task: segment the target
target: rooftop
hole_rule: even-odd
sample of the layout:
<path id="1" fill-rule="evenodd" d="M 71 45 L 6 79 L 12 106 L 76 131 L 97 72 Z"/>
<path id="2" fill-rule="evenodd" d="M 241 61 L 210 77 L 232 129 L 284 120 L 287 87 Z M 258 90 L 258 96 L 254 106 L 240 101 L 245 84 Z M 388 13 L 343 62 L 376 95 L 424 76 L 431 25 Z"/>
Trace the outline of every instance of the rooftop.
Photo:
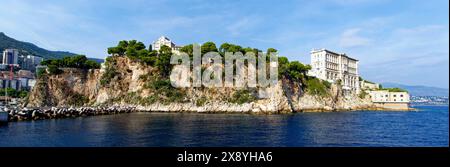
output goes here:
<path id="1" fill-rule="evenodd" d="M 324 48 L 320 49 L 317 49 L 319 50 L 314 49 L 310 52 L 312 53 L 321 52 L 323 51 L 337 55 L 340 55 L 352 60 L 358 61 L 360 61 L 356 59 L 348 56 L 347 57 L 346 53 L 342 53 L 342 54 L 332 51 L 328 50 Z"/>

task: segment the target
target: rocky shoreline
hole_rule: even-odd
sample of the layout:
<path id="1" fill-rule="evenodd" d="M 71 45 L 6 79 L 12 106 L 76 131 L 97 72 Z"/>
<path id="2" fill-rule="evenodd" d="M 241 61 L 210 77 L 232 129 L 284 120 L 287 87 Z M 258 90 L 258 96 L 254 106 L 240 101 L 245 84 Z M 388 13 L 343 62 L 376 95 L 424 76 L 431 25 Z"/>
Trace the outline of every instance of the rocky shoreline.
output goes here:
<path id="1" fill-rule="evenodd" d="M 86 117 L 88 116 L 107 115 L 136 112 L 135 107 L 131 106 L 111 106 L 109 107 L 62 107 L 40 108 L 24 108 L 20 110 L 13 110 L 9 111 L 9 119 L 8 117 L 9 122 L 20 121 L 35 120 L 54 119 L 65 118 Z"/>
<path id="2" fill-rule="evenodd" d="M 38 120 L 53 119 L 84 117 L 102 115 L 110 115 L 126 113 L 139 112 L 177 112 L 200 113 L 236 113 L 259 114 L 282 114 L 285 112 L 256 112 L 248 111 L 244 112 L 222 111 L 218 111 L 214 112 L 208 111 L 198 112 L 200 111 L 168 110 L 164 111 L 160 110 L 154 110 L 145 107 L 132 105 L 119 106 L 118 104 L 113 106 L 107 106 L 85 107 L 52 107 L 30 108 L 23 108 L 19 110 L 12 110 L 8 111 L 9 115 L 8 120 L 9 122 Z M 343 109 L 341 110 L 337 109 L 333 110 L 319 109 L 307 109 L 296 112 L 343 112 L 347 111 L 368 110 L 379 111 L 387 109 L 375 108 L 359 108 L 357 109 Z M 391 110 L 394 111 L 415 111 L 411 108 L 410 110 Z"/>

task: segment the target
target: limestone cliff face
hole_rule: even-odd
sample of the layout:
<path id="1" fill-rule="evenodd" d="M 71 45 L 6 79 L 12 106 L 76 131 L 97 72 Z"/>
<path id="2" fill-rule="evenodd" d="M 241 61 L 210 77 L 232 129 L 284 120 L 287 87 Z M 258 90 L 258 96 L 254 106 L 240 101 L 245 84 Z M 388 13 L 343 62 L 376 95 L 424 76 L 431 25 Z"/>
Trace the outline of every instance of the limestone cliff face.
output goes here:
<path id="1" fill-rule="evenodd" d="M 287 79 L 281 79 L 275 87 L 268 88 L 261 90 L 257 89 L 250 91 L 257 97 L 263 93 L 273 92 L 272 98 L 258 98 L 251 102 L 241 104 L 233 103 L 226 100 L 238 90 L 231 88 L 194 88 L 180 89 L 184 98 L 176 102 L 162 102 L 158 99 L 151 101 L 152 97 L 160 97 L 154 95 L 160 93 L 147 87 L 149 82 L 153 82 L 152 78 L 156 78 L 159 74 L 156 68 L 133 61 L 125 57 L 114 57 L 114 62 L 108 65 L 115 70 L 115 75 L 106 82 L 101 82 L 103 74 L 106 72 L 106 68 L 94 70 L 64 69 L 62 74 L 54 75 L 46 75 L 40 78 L 31 92 L 25 105 L 28 107 L 61 106 L 83 105 L 87 106 L 104 105 L 133 105 L 139 110 L 145 111 L 190 112 L 241 112 L 264 113 L 289 113 L 294 112 L 348 110 L 365 109 L 374 107 L 369 98 L 360 99 L 355 93 L 343 97 L 342 92 L 338 86 L 333 85 L 327 97 L 316 96 L 303 92 L 301 84 Z"/>
<path id="2" fill-rule="evenodd" d="M 57 75 L 53 75 L 49 76 L 45 75 L 38 79 L 36 84 L 27 100 L 26 106 L 34 107 L 53 106 L 60 106 L 82 104 L 89 104 L 89 99 L 94 99 L 96 98 L 99 86 L 98 82 L 99 70 L 85 70 L 70 68 L 66 69 L 62 69 L 64 73 Z"/>

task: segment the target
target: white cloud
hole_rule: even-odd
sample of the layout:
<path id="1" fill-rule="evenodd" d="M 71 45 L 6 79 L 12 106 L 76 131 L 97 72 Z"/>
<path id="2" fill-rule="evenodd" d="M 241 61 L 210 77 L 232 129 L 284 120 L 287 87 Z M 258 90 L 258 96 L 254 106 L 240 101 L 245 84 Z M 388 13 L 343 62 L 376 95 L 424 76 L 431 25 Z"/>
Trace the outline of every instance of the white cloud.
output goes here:
<path id="1" fill-rule="evenodd" d="M 241 19 L 231 23 L 231 24 L 226 27 L 226 28 L 232 36 L 235 36 L 240 35 L 246 31 L 250 30 L 256 26 L 261 20 L 257 17 L 245 17 Z"/>
<path id="2" fill-rule="evenodd" d="M 365 46 L 369 44 L 370 44 L 371 40 L 365 37 L 363 37 L 360 35 L 361 29 L 357 28 L 353 28 L 351 29 L 345 30 L 341 35 L 339 43 L 339 46 L 346 48 L 348 47 L 352 47 Z"/>

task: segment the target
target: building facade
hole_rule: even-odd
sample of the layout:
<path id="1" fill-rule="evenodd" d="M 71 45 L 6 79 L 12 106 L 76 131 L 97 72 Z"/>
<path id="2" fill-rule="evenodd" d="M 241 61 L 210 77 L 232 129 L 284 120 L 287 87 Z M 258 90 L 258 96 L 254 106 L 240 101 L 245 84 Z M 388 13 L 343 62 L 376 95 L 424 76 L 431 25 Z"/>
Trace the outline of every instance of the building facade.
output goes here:
<path id="1" fill-rule="evenodd" d="M 11 88 L 15 90 L 22 90 L 22 84 L 21 86 L 22 82 L 20 80 L 16 79 L 11 80 L 9 79 L 0 79 L 0 88 L 4 88 L 3 89 L 7 88 Z"/>
<path id="2" fill-rule="evenodd" d="M 160 50 L 163 45 L 164 47 L 164 45 L 169 47 L 170 48 L 171 48 L 173 53 L 179 53 L 179 49 L 182 47 L 178 46 L 167 37 L 163 36 L 161 36 L 161 37 L 157 39 L 157 40 L 152 43 L 152 50 L 153 50 L 159 51 Z"/>
<path id="3" fill-rule="evenodd" d="M 309 75 L 314 76 L 320 79 L 328 81 L 334 83 L 339 81 L 343 87 L 344 90 L 350 90 L 359 91 L 360 87 L 358 69 L 358 60 L 350 57 L 345 54 L 341 54 L 324 49 L 318 50 L 311 50 L 311 69 L 308 73 Z"/>
<path id="4" fill-rule="evenodd" d="M 18 63 L 19 53 L 17 49 L 6 49 L 3 51 L 2 64 L 12 64 L 17 65 Z"/>
<path id="5" fill-rule="evenodd" d="M 369 94 L 373 103 L 377 106 L 383 108 L 398 110 L 402 110 L 409 109 L 410 96 L 408 92 L 391 92 L 387 90 L 375 90 L 373 91 L 368 91 Z"/>
<path id="6" fill-rule="evenodd" d="M 378 83 L 374 83 L 366 81 L 367 80 L 363 80 L 361 81 L 360 82 L 360 89 L 365 90 L 376 90 L 380 88 L 380 85 Z"/>
<path id="7" fill-rule="evenodd" d="M 373 91 L 368 91 L 369 95 L 371 96 L 372 102 L 405 102 L 409 103 L 410 99 L 409 93 L 407 92 L 390 92 L 387 90 L 377 90 Z"/>
<path id="8" fill-rule="evenodd" d="M 30 55 L 26 55 L 28 56 L 20 56 L 20 59 L 19 64 L 21 68 L 21 69 L 28 70 L 34 72 L 36 71 L 36 66 L 40 65 L 40 64 L 43 60 L 43 58 L 38 56 Z"/>

